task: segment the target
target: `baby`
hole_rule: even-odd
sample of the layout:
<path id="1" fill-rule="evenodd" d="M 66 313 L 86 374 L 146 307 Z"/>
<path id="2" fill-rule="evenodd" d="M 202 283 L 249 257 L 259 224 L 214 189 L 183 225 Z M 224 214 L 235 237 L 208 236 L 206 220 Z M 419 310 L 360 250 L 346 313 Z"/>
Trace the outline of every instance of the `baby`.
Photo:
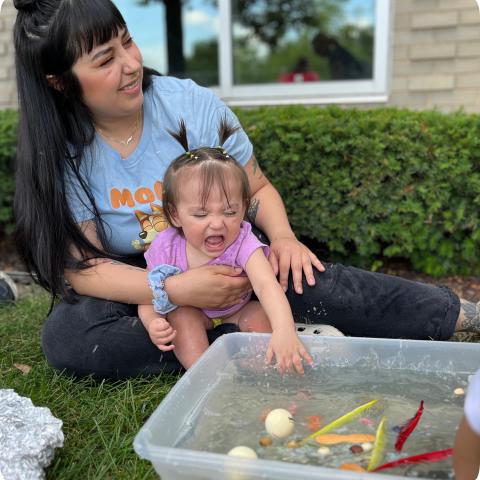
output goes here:
<path id="1" fill-rule="evenodd" d="M 267 258 L 269 248 L 260 242 L 252 232 L 250 224 L 242 220 L 249 205 L 250 194 L 247 176 L 242 166 L 221 147 L 204 147 L 189 151 L 185 124 L 181 121 L 179 133 L 171 133 L 183 146 L 186 152 L 172 162 L 165 174 L 163 184 L 163 208 L 166 219 L 172 227 L 158 233 L 145 255 L 150 283 L 154 293 L 153 305 L 139 305 L 138 310 L 140 318 L 148 332 L 153 343 L 162 351 L 173 350 L 177 358 L 186 369 L 190 368 L 209 346 L 206 331 L 214 327 L 217 322 L 225 321 L 236 324 L 242 332 L 272 332 L 266 356 L 267 363 L 271 363 L 274 357 L 281 372 L 294 368 L 300 374 L 304 373 L 302 359 L 311 364 L 312 360 L 296 333 L 291 308 Z M 163 289 L 163 281 L 170 275 L 208 264 L 223 264 L 239 267 L 245 272 L 259 301 L 251 301 L 249 293 L 242 302 L 220 310 L 200 309 L 188 306 L 176 307 L 170 303 Z M 219 129 L 219 137 L 221 146 L 236 130 L 222 120 Z"/>

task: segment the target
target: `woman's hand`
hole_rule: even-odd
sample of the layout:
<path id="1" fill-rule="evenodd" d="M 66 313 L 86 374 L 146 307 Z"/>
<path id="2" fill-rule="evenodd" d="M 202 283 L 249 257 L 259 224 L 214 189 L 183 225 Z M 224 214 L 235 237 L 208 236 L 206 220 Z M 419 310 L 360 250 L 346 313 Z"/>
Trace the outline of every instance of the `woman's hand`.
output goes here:
<path id="1" fill-rule="evenodd" d="M 275 356 L 279 373 L 291 372 L 294 370 L 302 376 L 304 373 L 302 359 L 306 361 L 309 365 L 313 365 L 313 360 L 299 339 L 295 331 L 291 328 L 285 329 L 277 329 L 272 334 L 267 351 L 266 358 L 267 364 L 271 364 Z"/>
<path id="2" fill-rule="evenodd" d="M 279 282 L 285 292 L 288 287 L 288 277 L 290 269 L 292 270 L 293 283 L 296 293 L 303 294 L 302 283 L 302 274 L 305 275 L 307 283 L 311 286 L 315 285 L 315 281 L 313 273 L 313 267 L 317 268 L 320 272 L 324 272 L 325 268 L 315 254 L 303 244 L 294 237 L 286 237 L 272 240 L 270 247 L 270 251 L 269 260 L 276 276 L 279 275 Z"/>
<path id="3" fill-rule="evenodd" d="M 198 308 L 219 309 L 232 305 L 240 303 L 247 294 L 251 292 L 251 286 L 247 277 L 242 275 L 243 271 L 241 268 L 234 268 L 229 266 L 219 265 L 208 265 L 188 270 L 180 274 L 168 277 L 165 282 L 165 288 L 170 300 L 175 304 L 181 306 L 193 306 Z"/>

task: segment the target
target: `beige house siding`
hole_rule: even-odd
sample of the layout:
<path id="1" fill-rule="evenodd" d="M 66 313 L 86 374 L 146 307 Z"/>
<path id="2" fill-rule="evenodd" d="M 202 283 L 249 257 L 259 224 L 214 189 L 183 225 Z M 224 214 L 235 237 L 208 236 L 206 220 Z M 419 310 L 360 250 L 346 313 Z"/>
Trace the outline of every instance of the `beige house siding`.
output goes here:
<path id="1" fill-rule="evenodd" d="M 392 45 L 393 43 L 391 86 L 388 104 L 416 109 L 437 108 L 443 111 L 450 111 L 462 108 L 470 112 L 480 112 L 480 14 L 475 0 L 395 0 L 395 8 Z"/>
<path id="2" fill-rule="evenodd" d="M 462 108 L 470 112 L 480 112 L 480 15 L 475 0 L 394 0 L 393 24 L 391 56 L 390 91 L 388 105 L 392 105 L 417 109 L 437 108 L 443 111 L 450 111 Z M 17 100 L 13 54 L 12 33 L 16 12 L 12 0 L 4 0 L 1 5 L 0 18 L 0 108 L 17 107 Z"/>
<path id="3" fill-rule="evenodd" d="M 17 108 L 17 93 L 15 81 L 14 52 L 12 34 L 13 36 L 13 26 L 16 15 L 16 11 L 11 0 L 0 0 L 1 5 L 0 14 L 0 109 L 13 108 Z"/>

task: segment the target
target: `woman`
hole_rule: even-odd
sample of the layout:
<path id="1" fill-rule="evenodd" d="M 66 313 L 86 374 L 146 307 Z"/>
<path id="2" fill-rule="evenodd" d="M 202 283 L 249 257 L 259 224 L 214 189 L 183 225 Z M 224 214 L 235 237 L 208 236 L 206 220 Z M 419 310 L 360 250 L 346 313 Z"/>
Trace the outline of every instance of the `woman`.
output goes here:
<path id="1" fill-rule="evenodd" d="M 232 124 L 239 123 L 231 111 L 209 91 L 187 80 L 159 76 L 143 67 L 141 54 L 130 36 L 122 16 L 110 0 L 14 0 L 18 13 L 14 32 L 20 116 L 15 207 L 18 245 L 28 267 L 37 275 L 40 285 L 64 300 L 49 315 L 43 329 L 42 344 L 47 359 L 55 367 L 77 375 L 92 374 L 99 378 L 122 378 L 180 368 L 171 352 L 161 352 L 152 344 L 137 314 L 137 305 L 153 301 L 141 253 L 153 238 L 153 233 L 166 227 L 160 202 L 163 174 L 169 162 L 183 152 L 166 130 L 175 130 L 181 117 L 188 124 L 191 147 L 219 144 L 214 128 L 225 115 Z M 339 265 L 323 266 L 313 253 L 294 237 L 279 195 L 260 170 L 245 132 L 240 129 L 224 146 L 246 168 L 253 198 L 248 218 L 269 237 L 271 253 L 269 259 L 285 291 L 290 277 L 292 285 L 287 292 L 295 318 L 314 323 L 330 323 L 349 335 L 446 339 L 457 329 L 479 330 L 478 306 L 458 299 L 449 289 L 430 286 Z M 239 272 L 225 266 L 206 266 L 165 278 L 161 285 L 172 307 L 186 305 L 202 308 L 219 308 L 239 302 L 251 287 Z M 64 286 L 67 279 L 73 289 Z"/>

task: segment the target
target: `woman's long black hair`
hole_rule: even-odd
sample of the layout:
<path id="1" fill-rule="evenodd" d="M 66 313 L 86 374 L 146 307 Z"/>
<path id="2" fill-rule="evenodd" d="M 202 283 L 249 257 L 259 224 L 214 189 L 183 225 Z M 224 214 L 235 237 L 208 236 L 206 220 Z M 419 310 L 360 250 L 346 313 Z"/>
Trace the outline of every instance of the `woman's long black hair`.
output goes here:
<path id="1" fill-rule="evenodd" d="M 122 16 L 111 0 L 13 0 L 18 11 L 14 32 L 16 70 L 20 112 L 16 166 L 16 188 L 14 204 L 17 247 L 29 271 L 35 274 L 39 284 L 56 296 L 69 297 L 64 278 L 65 267 L 87 268 L 86 259 L 97 256 L 112 256 L 92 245 L 77 225 L 69 207 L 65 177 L 67 171 L 78 183 L 87 200 L 84 204 L 92 211 L 100 240 L 105 246 L 105 230 L 90 189 L 80 173 L 80 164 L 85 147 L 92 143 L 95 132 L 91 113 L 83 103 L 81 87 L 71 68 L 82 54 L 90 52 L 94 47 L 108 41 L 127 26 Z M 152 71 L 144 68 L 143 89 L 150 87 Z M 47 80 L 48 75 L 55 75 L 58 89 L 52 87 Z M 75 260 L 70 253 L 74 248 L 84 260 Z"/>

